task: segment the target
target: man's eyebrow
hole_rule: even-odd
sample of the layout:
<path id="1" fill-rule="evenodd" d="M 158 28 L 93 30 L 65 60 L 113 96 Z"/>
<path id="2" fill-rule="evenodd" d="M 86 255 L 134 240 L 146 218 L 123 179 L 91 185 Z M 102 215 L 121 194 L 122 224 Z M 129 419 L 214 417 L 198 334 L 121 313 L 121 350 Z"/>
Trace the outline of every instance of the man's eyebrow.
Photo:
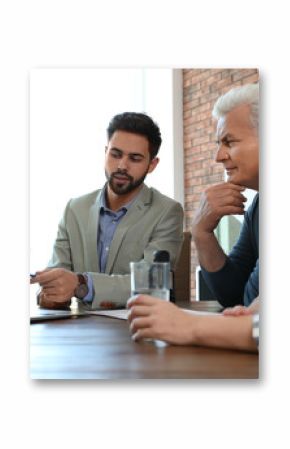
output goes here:
<path id="1" fill-rule="evenodd" d="M 225 134 L 221 136 L 217 136 L 216 141 L 216 143 L 222 142 L 226 142 L 230 140 L 238 141 L 238 142 L 241 140 L 234 135 L 230 133 L 225 133 Z"/>
<path id="2" fill-rule="evenodd" d="M 144 154 L 136 152 L 133 152 L 128 154 L 132 156 L 136 156 L 140 157 L 145 158 Z"/>
<path id="3" fill-rule="evenodd" d="M 138 156 L 144 158 L 145 158 L 144 154 L 137 152 L 128 152 L 128 155 Z M 124 152 L 123 150 L 116 147 L 111 147 L 110 150 L 113 150 L 123 154 Z"/>
<path id="4" fill-rule="evenodd" d="M 233 134 L 229 133 L 224 134 L 222 137 L 221 135 L 221 140 L 233 139 L 237 139 L 236 138 Z"/>
<path id="5" fill-rule="evenodd" d="M 116 147 L 110 147 L 109 150 L 112 150 L 117 151 L 122 153 L 124 151 Z"/>

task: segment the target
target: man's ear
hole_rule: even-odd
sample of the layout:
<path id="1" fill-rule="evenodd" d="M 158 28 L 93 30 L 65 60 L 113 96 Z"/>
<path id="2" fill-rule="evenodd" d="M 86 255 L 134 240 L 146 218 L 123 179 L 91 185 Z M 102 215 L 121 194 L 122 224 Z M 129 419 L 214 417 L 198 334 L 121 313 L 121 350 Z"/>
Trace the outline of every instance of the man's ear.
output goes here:
<path id="1" fill-rule="evenodd" d="M 148 171 L 148 173 L 150 173 L 154 171 L 159 162 L 159 158 L 155 157 L 155 158 L 151 160 Z"/>

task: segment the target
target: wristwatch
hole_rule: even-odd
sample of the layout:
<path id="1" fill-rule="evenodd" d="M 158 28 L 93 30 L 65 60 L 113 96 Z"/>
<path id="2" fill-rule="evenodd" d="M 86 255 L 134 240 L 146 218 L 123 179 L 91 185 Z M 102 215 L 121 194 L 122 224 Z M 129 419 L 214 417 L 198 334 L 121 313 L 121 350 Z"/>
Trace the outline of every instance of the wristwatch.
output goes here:
<path id="1" fill-rule="evenodd" d="M 75 297 L 79 299 L 83 299 L 87 295 L 89 291 L 88 286 L 88 280 L 86 275 L 81 273 L 76 273 L 78 278 L 78 284 L 74 292 Z"/>

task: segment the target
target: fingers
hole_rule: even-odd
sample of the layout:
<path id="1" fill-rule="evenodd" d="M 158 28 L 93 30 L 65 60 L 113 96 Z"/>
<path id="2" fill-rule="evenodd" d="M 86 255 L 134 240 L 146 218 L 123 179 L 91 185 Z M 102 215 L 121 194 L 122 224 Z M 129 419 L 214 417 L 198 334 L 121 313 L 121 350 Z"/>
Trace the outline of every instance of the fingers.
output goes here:
<path id="1" fill-rule="evenodd" d="M 138 329 L 142 329 L 146 328 L 148 329 L 152 326 L 150 325 L 151 321 L 150 318 L 146 317 L 142 317 L 140 318 L 136 318 L 130 322 L 130 330 L 133 335 Z"/>
<path id="2" fill-rule="evenodd" d="M 152 310 L 152 302 L 154 305 L 154 298 L 147 295 L 139 295 L 131 298 L 130 299 L 127 304 L 130 309 L 128 316 L 128 320 L 130 324 L 129 328 L 132 335 L 132 339 L 135 341 L 141 340 L 143 338 L 152 338 L 152 318 L 150 314 Z M 149 305 L 138 305 L 141 303 L 145 303 L 149 303 Z M 150 300 L 153 299 L 153 301 Z"/>
<path id="3" fill-rule="evenodd" d="M 243 205 L 247 198 L 239 191 L 230 187 L 226 183 L 220 186 L 214 186 L 207 189 L 204 193 L 205 201 L 215 206 L 224 205 L 228 205 L 239 206 Z"/>
<path id="4" fill-rule="evenodd" d="M 35 273 L 31 273 L 30 276 L 30 284 L 33 284 L 38 283 L 37 278 L 38 275 L 42 273 L 42 271 L 36 271 Z"/>
<path id="5" fill-rule="evenodd" d="M 231 183 L 223 183 L 217 185 L 211 186 L 204 191 L 201 196 L 201 200 L 194 216 L 193 223 L 194 234 L 197 236 L 201 233 L 212 233 L 217 226 L 222 217 L 228 215 L 244 215 L 244 205 L 246 198 L 242 193 L 245 187 L 235 185 Z"/>
<path id="6" fill-rule="evenodd" d="M 208 196 L 209 195 L 213 195 L 218 198 L 227 195 L 231 195 L 238 198 L 245 200 L 246 200 L 246 197 L 245 197 L 242 192 L 246 189 L 244 187 L 238 186 L 234 184 L 225 182 L 220 184 L 214 185 L 209 187 L 205 190 L 205 194 Z"/>
<path id="7" fill-rule="evenodd" d="M 62 270 L 60 269 L 54 269 L 50 270 L 45 270 L 36 275 L 34 279 L 37 282 L 41 285 L 45 285 L 56 280 L 57 279 L 62 276 Z"/>
<path id="8" fill-rule="evenodd" d="M 150 330 L 146 328 L 142 329 L 139 329 L 134 333 L 133 334 L 131 338 L 133 339 L 131 340 L 137 341 L 135 342 L 142 340 L 142 339 L 153 338 L 152 334 Z"/>
<path id="9" fill-rule="evenodd" d="M 35 273 L 30 275 L 30 284 L 40 283 L 38 284 L 43 285 L 44 285 L 44 283 L 50 282 L 55 279 L 61 275 L 61 269 L 52 269 L 48 268 L 40 271 L 36 271 Z M 50 273 L 49 275 L 47 274 Z"/>
<path id="10" fill-rule="evenodd" d="M 234 190 L 232 191 L 242 192 L 246 190 L 246 187 L 231 183 L 232 182 L 221 182 L 223 183 L 216 184 L 211 186 L 210 189 L 214 189 L 218 190 L 229 189 Z"/>
<path id="11" fill-rule="evenodd" d="M 160 301 L 164 301 L 159 298 L 147 295 L 135 295 L 128 299 L 127 303 L 127 307 L 130 308 L 134 305 L 144 305 L 151 306 L 159 302 Z"/>
<path id="12" fill-rule="evenodd" d="M 234 184 L 231 182 L 226 182 L 223 184 L 225 184 L 229 186 L 235 190 L 239 191 L 243 191 L 247 189 L 245 188 L 247 187 L 239 185 L 235 184 Z"/>
<path id="13" fill-rule="evenodd" d="M 42 288 L 48 299 L 49 296 L 52 300 L 55 296 L 55 298 L 58 302 L 62 302 L 67 301 L 74 295 L 75 288 L 77 284 L 77 276 L 76 274 L 65 269 L 59 268 L 53 269 L 45 270 L 40 273 L 36 274 L 34 278 L 34 282 L 37 282 Z"/>
<path id="14" fill-rule="evenodd" d="M 43 288 L 42 291 L 46 298 L 56 298 L 58 297 L 60 301 L 60 297 L 65 293 L 63 292 L 61 292 L 57 289 L 53 287 L 49 287 L 47 288 Z"/>
<path id="15" fill-rule="evenodd" d="M 56 308 L 57 304 L 52 299 L 48 297 L 42 291 L 39 297 L 39 305 L 44 308 Z"/>
<path id="16" fill-rule="evenodd" d="M 132 340 L 137 341 L 146 338 L 156 338 L 156 337 L 151 321 L 152 321 L 150 317 L 143 317 L 139 318 L 134 318 L 134 319 L 130 324 L 130 331 L 132 335 Z"/>
<path id="17" fill-rule="evenodd" d="M 251 312 L 248 308 L 244 306 L 239 305 L 231 308 L 228 308 L 223 311 L 223 315 L 226 316 L 234 316 L 247 315 L 251 314 Z"/>
<path id="18" fill-rule="evenodd" d="M 229 181 L 225 181 L 225 182 L 218 184 L 212 186 L 212 188 L 217 187 L 215 188 L 226 189 L 231 189 L 232 191 L 241 192 L 245 191 L 247 188 L 246 186 L 242 186 L 237 184 L 235 184 Z"/>
<path id="19" fill-rule="evenodd" d="M 226 183 L 225 183 L 221 185 L 217 185 L 212 186 L 205 190 L 206 195 L 207 194 L 215 194 L 216 198 L 224 197 L 226 195 L 231 195 L 236 198 L 243 199 L 245 202 L 247 198 L 243 195 L 242 191 L 232 187 Z"/>
<path id="20" fill-rule="evenodd" d="M 55 309 L 66 308 L 70 306 L 70 300 L 63 300 L 59 301 L 56 296 L 52 295 L 49 295 L 43 292 L 41 292 L 39 296 L 39 305 L 44 308 Z"/>
<path id="21" fill-rule="evenodd" d="M 217 207 L 217 212 L 218 214 L 223 216 L 226 215 L 244 215 L 245 211 L 244 210 L 244 205 L 239 206 L 241 207 L 235 206 L 226 206 L 218 208 Z"/>
<path id="22" fill-rule="evenodd" d="M 133 305 L 130 309 L 128 316 L 129 321 L 132 321 L 134 318 L 142 316 L 148 316 L 148 315 L 150 312 L 150 306 L 141 306 Z"/>

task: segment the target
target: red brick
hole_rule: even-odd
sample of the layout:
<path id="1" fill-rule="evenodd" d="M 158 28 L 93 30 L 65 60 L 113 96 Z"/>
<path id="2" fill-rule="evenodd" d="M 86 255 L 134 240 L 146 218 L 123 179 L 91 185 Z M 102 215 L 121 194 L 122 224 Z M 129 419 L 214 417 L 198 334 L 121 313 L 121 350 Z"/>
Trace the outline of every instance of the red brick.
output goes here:
<path id="1" fill-rule="evenodd" d="M 233 82 L 240 80 L 242 80 L 247 77 L 250 76 L 254 75 L 257 73 L 257 69 L 240 69 L 232 74 L 232 78 L 231 76 Z"/>
<path id="2" fill-rule="evenodd" d="M 258 81 L 259 81 L 259 77 L 258 74 L 253 74 L 249 76 L 244 78 L 242 81 L 242 84 L 255 83 Z"/>
<path id="3" fill-rule="evenodd" d="M 192 113 L 191 115 L 191 109 L 189 109 L 183 112 L 183 118 L 184 120 L 189 117 L 191 117 Z"/>
<path id="4" fill-rule="evenodd" d="M 199 99 L 197 98 L 195 98 L 189 101 L 187 101 L 184 103 L 183 110 L 184 112 L 190 110 L 194 109 L 195 108 L 199 105 Z"/>

